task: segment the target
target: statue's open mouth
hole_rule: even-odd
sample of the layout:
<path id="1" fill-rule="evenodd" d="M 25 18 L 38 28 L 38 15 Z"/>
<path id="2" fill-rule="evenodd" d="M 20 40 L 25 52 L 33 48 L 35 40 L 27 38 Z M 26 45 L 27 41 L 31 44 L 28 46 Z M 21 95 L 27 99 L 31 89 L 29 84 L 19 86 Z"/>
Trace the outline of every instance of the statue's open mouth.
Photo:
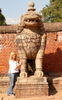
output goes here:
<path id="1" fill-rule="evenodd" d="M 36 26 L 40 24 L 40 20 L 35 18 L 36 19 L 24 19 L 24 23 L 27 25 L 32 26 Z"/>
<path id="2" fill-rule="evenodd" d="M 39 19 L 26 19 L 23 21 L 28 22 L 36 22 L 34 23 L 39 22 Z"/>

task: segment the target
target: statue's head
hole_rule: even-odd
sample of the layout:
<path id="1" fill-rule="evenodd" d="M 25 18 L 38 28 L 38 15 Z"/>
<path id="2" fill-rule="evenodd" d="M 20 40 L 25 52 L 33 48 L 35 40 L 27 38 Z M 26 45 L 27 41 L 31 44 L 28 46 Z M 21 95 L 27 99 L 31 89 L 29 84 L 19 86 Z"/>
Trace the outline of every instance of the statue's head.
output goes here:
<path id="1" fill-rule="evenodd" d="M 40 26 L 41 20 L 41 16 L 37 13 L 35 11 L 34 4 L 35 3 L 31 2 L 30 1 L 27 13 L 22 16 L 21 19 L 21 24 L 22 22 L 25 26 L 29 26 L 30 28 L 30 26 L 33 27 L 31 26 L 35 27 Z"/>

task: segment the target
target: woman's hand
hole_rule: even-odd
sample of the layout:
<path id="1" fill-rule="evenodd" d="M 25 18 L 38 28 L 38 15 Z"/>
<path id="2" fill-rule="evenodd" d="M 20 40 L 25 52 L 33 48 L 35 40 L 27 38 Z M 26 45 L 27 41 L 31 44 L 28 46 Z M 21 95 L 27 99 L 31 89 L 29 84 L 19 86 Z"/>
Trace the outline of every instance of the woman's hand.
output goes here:
<path id="1" fill-rule="evenodd" d="M 19 70 L 21 67 L 21 63 L 19 63 L 16 68 L 17 69 Z"/>

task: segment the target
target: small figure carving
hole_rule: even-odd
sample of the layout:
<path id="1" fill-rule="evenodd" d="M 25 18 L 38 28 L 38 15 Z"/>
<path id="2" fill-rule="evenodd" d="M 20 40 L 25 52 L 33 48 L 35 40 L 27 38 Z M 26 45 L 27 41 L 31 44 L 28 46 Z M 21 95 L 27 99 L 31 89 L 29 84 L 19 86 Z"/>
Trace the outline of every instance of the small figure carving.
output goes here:
<path id="1" fill-rule="evenodd" d="M 46 35 L 44 31 L 43 24 L 41 20 L 41 16 L 37 13 L 35 12 L 34 3 L 32 2 L 30 3 L 29 4 L 29 5 L 27 13 L 25 14 L 21 17 L 21 21 L 17 31 L 18 31 L 17 34 L 16 43 L 17 41 L 18 50 L 20 58 L 22 61 L 21 71 L 20 76 L 23 77 L 27 77 L 26 67 L 27 59 L 30 59 L 35 60 L 35 71 L 34 75 L 37 77 L 41 77 L 43 76 L 42 67 L 43 58 L 45 46 L 46 40 Z"/>

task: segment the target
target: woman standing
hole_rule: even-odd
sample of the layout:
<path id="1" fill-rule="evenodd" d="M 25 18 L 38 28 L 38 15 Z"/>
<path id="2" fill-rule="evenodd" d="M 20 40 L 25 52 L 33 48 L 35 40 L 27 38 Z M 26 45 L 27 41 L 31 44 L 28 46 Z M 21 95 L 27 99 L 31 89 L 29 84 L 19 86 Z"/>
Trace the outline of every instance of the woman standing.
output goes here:
<path id="1" fill-rule="evenodd" d="M 15 83 L 19 74 L 20 66 L 21 68 L 21 63 L 19 64 L 17 60 L 17 55 L 13 52 L 11 52 L 9 62 L 9 69 L 8 73 L 10 81 L 10 86 L 7 92 L 8 95 L 10 96 L 10 95 L 14 96 L 13 89 L 15 85 Z"/>

